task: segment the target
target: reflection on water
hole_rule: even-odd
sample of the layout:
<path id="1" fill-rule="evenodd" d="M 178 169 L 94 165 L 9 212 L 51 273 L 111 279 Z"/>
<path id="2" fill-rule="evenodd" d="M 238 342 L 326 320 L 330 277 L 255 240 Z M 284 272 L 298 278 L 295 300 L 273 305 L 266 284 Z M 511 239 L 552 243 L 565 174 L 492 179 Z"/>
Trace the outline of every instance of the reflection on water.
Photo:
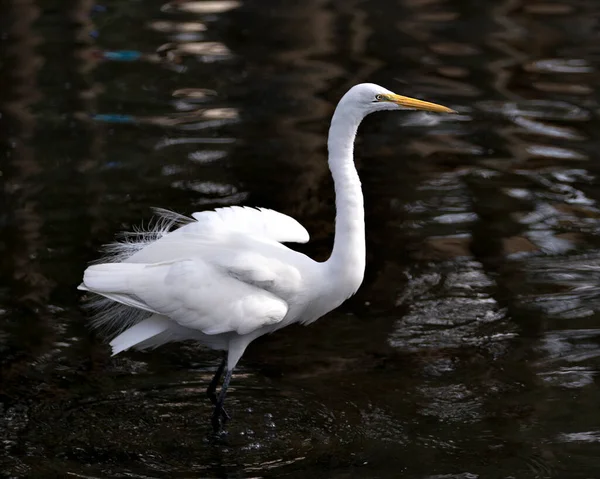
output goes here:
<path id="1" fill-rule="evenodd" d="M 599 475 L 600 255 L 598 174 L 598 92 L 597 1 L 527 2 L 520 0 L 465 2 L 407 0 L 272 2 L 196 1 L 104 2 L 78 0 L 52 10 L 38 0 L 9 0 L 0 9 L 7 47 L 0 52 L 0 105 L 4 235 L 0 303 L 0 475 L 10 477 L 307 477 L 392 477 L 449 479 L 558 477 L 588 479 Z M 355 299 L 309 328 L 293 327 L 256 342 L 243 360 L 229 399 L 235 417 L 221 443 L 211 439 L 204 388 L 219 358 L 193 344 L 172 345 L 156 351 L 109 358 L 106 346 L 87 329 L 75 288 L 86 263 L 116 231 L 150 219 L 150 207 L 159 206 L 185 212 L 239 203 L 276 208 L 303 221 L 314 240 L 302 250 L 324 260 L 332 247 L 333 194 L 324 145 L 330 115 L 338 98 L 351 84 L 373 80 L 401 93 L 447 104 L 460 112 L 452 118 L 419 113 L 381 114 L 366 121 L 355 149 L 366 196 L 369 263 L 365 282 Z"/>

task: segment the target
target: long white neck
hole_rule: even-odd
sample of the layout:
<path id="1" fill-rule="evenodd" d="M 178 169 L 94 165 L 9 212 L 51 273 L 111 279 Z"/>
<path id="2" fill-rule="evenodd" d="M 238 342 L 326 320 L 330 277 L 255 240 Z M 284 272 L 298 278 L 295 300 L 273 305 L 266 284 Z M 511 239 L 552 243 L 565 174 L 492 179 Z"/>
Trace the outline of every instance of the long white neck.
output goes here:
<path id="1" fill-rule="evenodd" d="M 332 280 L 350 296 L 356 291 L 362 282 L 364 275 L 366 257 L 365 240 L 364 203 L 360 180 L 354 162 L 353 153 L 355 136 L 359 125 L 364 116 L 351 108 L 342 101 L 338 106 L 333 116 L 329 132 L 328 144 L 329 156 L 329 167 L 334 181 L 336 200 L 335 238 L 333 250 L 327 264 L 332 274 Z"/>

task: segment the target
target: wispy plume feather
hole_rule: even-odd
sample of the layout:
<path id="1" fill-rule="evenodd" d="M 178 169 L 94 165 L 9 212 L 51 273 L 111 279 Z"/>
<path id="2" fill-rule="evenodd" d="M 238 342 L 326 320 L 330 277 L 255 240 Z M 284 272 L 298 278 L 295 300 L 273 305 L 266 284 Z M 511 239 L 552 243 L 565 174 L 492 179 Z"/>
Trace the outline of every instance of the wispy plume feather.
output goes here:
<path id="1" fill-rule="evenodd" d="M 99 259 L 94 261 L 93 264 L 124 262 L 135 253 L 163 237 L 171 231 L 194 221 L 193 219 L 162 208 L 154 208 L 155 217 L 146 226 L 136 227 L 133 231 L 119 233 L 117 241 L 106 245 L 102 248 L 103 256 Z M 90 293 L 85 300 L 84 307 L 90 311 L 92 327 L 107 335 L 113 336 L 125 330 L 150 316 L 148 312 L 121 304 L 96 294 Z"/>

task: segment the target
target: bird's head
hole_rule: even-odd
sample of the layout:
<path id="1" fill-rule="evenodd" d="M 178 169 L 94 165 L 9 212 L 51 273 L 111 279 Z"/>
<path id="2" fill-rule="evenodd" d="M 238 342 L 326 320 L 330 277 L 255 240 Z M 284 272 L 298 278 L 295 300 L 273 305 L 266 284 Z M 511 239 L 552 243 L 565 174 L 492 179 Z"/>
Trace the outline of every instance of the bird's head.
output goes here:
<path id="1" fill-rule="evenodd" d="M 396 94 L 378 85 L 370 83 L 364 83 L 352 87 L 343 97 L 342 101 L 354 107 L 354 109 L 360 110 L 363 116 L 376 111 L 387 110 L 420 110 L 432 112 L 449 113 L 456 113 L 455 111 L 444 106 Z"/>

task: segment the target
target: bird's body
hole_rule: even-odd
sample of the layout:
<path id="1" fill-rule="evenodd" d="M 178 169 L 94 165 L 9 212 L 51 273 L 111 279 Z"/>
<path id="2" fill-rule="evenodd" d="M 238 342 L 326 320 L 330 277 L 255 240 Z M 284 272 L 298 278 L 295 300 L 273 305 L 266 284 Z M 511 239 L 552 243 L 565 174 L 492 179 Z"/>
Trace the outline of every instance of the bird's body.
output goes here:
<path id="1" fill-rule="evenodd" d="M 194 219 L 170 232 L 162 225 L 159 239 L 154 231 L 147 242 L 142 234 L 138 243 L 122 242 L 123 249 L 138 249 L 121 261 L 90 266 L 86 271 L 82 288 L 102 295 L 108 299 L 146 312 L 148 317 L 141 322 L 137 320 L 111 342 L 114 355 L 131 347 L 154 347 L 173 340 L 195 339 L 214 349 L 229 351 L 228 369 L 233 369 L 249 343 L 258 337 L 295 322 L 309 323 L 336 307 L 357 289 L 358 284 L 333 278 L 327 263 L 320 263 L 283 245 L 279 241 L 305 242 L 309 239 L 306 230 L 292 218 L 271 210 L 235 207 L 193 214 Z"/>
<path id="2" fill-rule="evenodd" d="M 214 389 L 225 364 L 220 367 L 208 391 L 216 406 L 213 424 L 218 427 L 219 414 L 227 418 L 222 405 L 231 373 L 247 347 L 254 339 L 293 323 L 308 324 L 334 309 L 356 292 L 363 279 L 365 264 L 365 242 L 363 198 L 359 179 L 353 160 L 353 142 L 360 122 L 369 112 L 384 109 L 425 109 L 433 111 L 452 111 L 444 107 L 399 96 L 374 84 L 361 84 L 351 89 L 340 102 L 333 117 L 329 135 L 329 164 L 334 180 L 336 195 L 336 234 L 331 258 L 320 263 L 285 246 L 283 242 L 306 242 L 309 238 L 307 231 L 294 219 L 273 210 L 233 207 L 195 213 L 188 219 L 169 212 L 162 212 L 163 220 L 152 230 L 111 246 L 113 255 L 86 270 L 81 288 L 102 296 L 96 321 L 101 326 L 110 326 L 121 331 L 111 342 L 113 355 L 132 347 L 140 349 L 158 346 L 167 342 L 192 339 L 214 349 L 227 351 L 227 373 L 220 399 L 216 400 Z"/>

